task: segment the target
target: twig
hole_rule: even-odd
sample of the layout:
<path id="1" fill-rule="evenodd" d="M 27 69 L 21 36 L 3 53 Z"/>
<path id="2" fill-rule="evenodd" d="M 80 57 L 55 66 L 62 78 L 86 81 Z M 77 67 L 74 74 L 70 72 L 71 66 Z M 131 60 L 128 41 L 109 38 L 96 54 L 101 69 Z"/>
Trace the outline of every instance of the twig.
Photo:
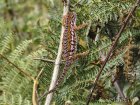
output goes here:
<path id="1" fill-rule="evenodd" d="M 33 82 L 34 82 L 33 87 L 32 97 L 32 101 L 33 105 L 38 105 L 39 104 L 38 101 L 37 91 L 38 85 L 39 84 L 38 80 L 44 69 L 44 67 L 43 67 L 38 74 L 36 78 L 35 78 Z"/>
<path id="2" fill-rule="evenodd" d="M 43 58 L 34 58 L 34 60 L 39 60 L 44 62 L 48 62 L 53 63 L 56 61 L 54 60 Z"/>
<path id="3" fill-rule="evenodd" d="M 45 62 L 55 63 L 55 60 L 48 59 L 44 58 L 34 58 L 34 60 L 39 60 Z M 61 59 L 60 64 L 66 61 L 62 60 Z"/>
<path id="4" fill-rule="evenodd" d="M 34 82 L 33 87 L 32 97 L 32 101 L 33 105 L 38 105 L 37 92 L 36 94 L 38 85 L 39 84 L 37 79 L 36 79 L 32 82 Z"/>
<path id="5" fill-rule="evenodd" d="M 32 80 L 34 80 L 34 77 L 33 77 L 29 74 L 24 71 L 26 70 L 23 70 L 13 63 L 7 58 L 5 56 L 1 54 L 0 55 L 1 57 L 5 59 L 8 63 L 12 64 L 20 73 L 28 77 Z"/>
<path id="6" fill-rule="evenodd" d="M 132 9 L 129 13 L 121 27 L 117 35 L 116 34 L 116 38 L 114 42 L 113 42 L 109 52 L 108 53 L 104 62 L 103 61 L 103 65 L 102 65 L 100 70 L 99 73 L 98 72 L 96 79 L 95 77 L 95 82 L 94 82 L 89 95 L 87 100 L 86 105 L 90 105 L 89 104 L 92 94 L 96 87 L 97 83 L 97 81 L 98 81 L 101 74 L 110 56 L 114 50 L 121 35 L 121 34 L 125 28 L 131 16 L 134 12 L 140 3 L 140 0 L 137 0 L 133 8 Z"/>
<path id="7" fill-rule="evenodd" d="M 57 77 L 59 72 L 59 68 L 60 64 L 59 66 L 61 60 L 62 48 L 62 41 L 63 37 L 64 27 L 62 26 L 61 34 L 59 47 L 57 56 L 54 67 L 52 78 L 49 90 L 52 90 L 55 86 L 56 80 L 57 82 Z M 63 11 L 63 15 L 66 15 L 68 13 L 69 9 L 70 0 L 64 0 L 64 6 Z M 52 99 L 53 93 L 53 92 L 49 94 L 48 94 L 46 98 L 45 105 L 50 105 Z M 68 5 L 65 5 L 66 4 Z"/>
<path id="8" fill-rule="evenodd" d="M 40 71 L 37 76 L 36 79 L 38 80 L 43 71 L 45 66 L 40 70 Z"/>

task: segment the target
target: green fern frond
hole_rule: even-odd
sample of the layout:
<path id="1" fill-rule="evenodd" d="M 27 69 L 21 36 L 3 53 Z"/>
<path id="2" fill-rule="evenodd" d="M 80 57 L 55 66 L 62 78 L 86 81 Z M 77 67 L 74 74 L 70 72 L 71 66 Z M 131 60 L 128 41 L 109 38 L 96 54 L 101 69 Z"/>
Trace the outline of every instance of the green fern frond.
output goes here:
<path id="1" fill-rule="evenodd" d="M 7 52 L 11 49 L 14 49 L 12 48 L 14 40 L 13 35 L 12 33 L 8 33 L 10 34 L 5 37 L 4 38 L 0 44 L 1 51 L 0 52 L 2 54 Z"/>
<path id="2" fill-rule="evenodd" d="M 30 100 L 26 98 L 25 99 L 21 96 L 23 95 L 18 94 L 14 95 L 10 93 L 9 93 L 7 96 L 4 92 L 2 96 L 0 96 L 1 102 L 0 100 L 0 105 L 32 105 Z"/>
<path id="3" fill-rule="evenodd" d="M 24 53 L 25 53 L 26 49 L 29 47 L 32 42 L 32 40 L 26 40 L 24 41 L 17 46 L 15 50 L 14 48 L 14 51 L 11 53 L 9 58 L 14 62 L 14 61 Z"/>

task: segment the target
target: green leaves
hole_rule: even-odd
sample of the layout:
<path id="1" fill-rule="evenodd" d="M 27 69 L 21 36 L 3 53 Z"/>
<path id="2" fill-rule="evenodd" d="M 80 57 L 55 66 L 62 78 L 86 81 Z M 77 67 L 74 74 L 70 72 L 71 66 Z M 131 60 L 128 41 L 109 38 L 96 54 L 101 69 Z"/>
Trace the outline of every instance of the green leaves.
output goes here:
<path id="1" fill-rule="evenodd" d="M 32 0 L 24 1 L 13 0 L 13 1 L 8 0 L 9 7 L 6 6 L 5 0 L 0 0 L 0 7 L 1 9 L 0 14 L 4 17 L 0 19 L 0 53 L 6 57 L 12 62 L 24 71 L 31 75 L 31 76 L 36 77 L 40 70 L 44 68 L 43 72 L 39 79 L 38 96 L 42 95 L 46 89 L 48 89 L 50 83 L 54 65 L 54 63 L 48 61 L 44 62 L 39 60 L 33 60 L 36 58 L 41 58 L 49 60 L 55 60 L 59 44 L 60 36 L 62 12 L 62 8 L 63 6 L 61 0 L 46 0 L 36 1 Z M 83 22 L 91 21 L 91 29 L 94 33 L 93 36 L 100 34 L 99 40 L 95 42 L 93 39 L 85 40 L 89 36 L 84 34 L 89 30 L 87 29 L 78 31 L 77 34 L 79 38 L 78 48 L 78 52 L 82 52 L 90 49 L 90 53 L 85 57 L 79 59 L 69 70 L 66 77 L 64 81 L 58 89 L 54 96 L 53 101 L 56 105 L 62 105 L 69 100 L 71 101 L 73 105 L 85 105 L 86 100 L 90 89 L 97 75 L 101 65 L 99 61 L 100 61 L 101 55 L 105 57 L 112 43 L 113 38 L 118 31 L 126 16 L 128 12 L 134 1 L 130 0 L 121 1 L 119 0 L 82 0 L 79 2 L 76 0 L 71 1 L 73 7 L 72 10 L 77 13 L 77 24 L 81 24 Z M 0 104 L 5 105 L 32 105 L 32 93 L 33 81 L 29 78 L 24 75 L 13 66 L 0 57 L 0 100 Z M 117 98 L 118 94 L 112 85 L 111 81 L 111 77 L 115 72 L 114 67 L 119 64 L 125 65 L 123 58 L 127 49 L 127 45 L 130 36 L 136 38 L 135 42 L 139 49 L 140 40 L 139 42 L 139 38 L 140 34 L 139 28 L 140 24 L 139 19 L 139 8 L 138 10 L 129 23 L 122 35 L 116 48 L 113 56 L 107 64 L 105 68 L 101 77 L 101 82 L 103 83 L 104 91 L 100 91 L 109 93 L 108 98 L 105 98 L 101 96 L 92 99 L 91 104 L 100 105 L 120 105 L 125 103 L 119 102 Z M 131 87 L 128 83 L 123 83 L 122 89 L 126 95 L 132 100 L 139 97 L 139 76 L 140 62 L 138 59 L 135 66 L 136 76 L 137 74 L 136 80 L 135 87 Z M 8 8 L 13 10 L 14 15 L 9 15 Z M 93 95 L 97 96 L 101 94 L 95 92 Z M 19 31 L 17 33 L 15 30 L 15 25 Z M 60 69 L 63 70 L 63 64 L 62 62 Z M 97 32 L 97 27 L 99 28 L 100 32 Z M 44 99 L 41 104 L 43 105 Z M 139 59 L 139 56 L 135 57 Z M 11 17 L 15 20 L 10 19 Z M 89 46 L 87 49 L 87 44 Z"/>

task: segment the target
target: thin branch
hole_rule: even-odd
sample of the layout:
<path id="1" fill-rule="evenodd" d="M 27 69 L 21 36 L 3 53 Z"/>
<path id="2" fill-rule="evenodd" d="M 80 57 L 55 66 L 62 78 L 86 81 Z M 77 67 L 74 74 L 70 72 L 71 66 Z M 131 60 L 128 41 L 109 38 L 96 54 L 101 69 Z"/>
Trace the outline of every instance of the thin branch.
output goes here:
<path id="1" fill-rule="evenodd" d="M 37 92 L 36 94 L 38 85 L 39 84 L 37 79 L 34 80 L 33 88 L 32 97 L 32 101 L 33 105 L 38 105 Z"/>
<path id="2" fill-rule="evenodd" d="M 55 60 L 48 59 L 44 58 L 34 58 L 34 60 L 39 60 L 45 62 L 55 63 Z M 62 60 L 61 59 L 60 64 L 66 61 Z"/>
<path id="3" fill-rule="evenodd" d="M 37 76 L 36 79 L 38 80 L 43 71 L 45 66 L 40 70 L 40 71 Z"/>
<path id="4" fill-rule="evenodd" d="M 59 47 L 58 50 L 57 59 L 56 57 L 54 68 L 51 82 L 49 90 L 51 90 L 55 87 L 55 83 L 56 83 L 59 71 L 60 62 L 61 62 L 62 48 L 62 42 L 64 30 L 64 26 L 62 26 L 61 34 Z M 63 3 L 64 1 L 63 15 L 63 16 L 67 14 L 69 10 L 69 8 L 70 0 L 64 0 Z M 52 93 L 48 94 L 46 98 L 45 105 L 50 105 L 53 95 L 53 91 Z"/>
<path id="5" fill-rule="evenodd" d="M 44 58 L 34 58 L 34 60 L 39 60 L 45 62 L 55 63 L 55 60 L 48 59 Z"/>
<path id="6" fill-rule="evenodd" d="M 100 70 L 99 73 L 98 72 L 96 79 L 95 77 L 95 82 L 94 82 L 89 95 L 87 100 L 86 105 L 89 105 L 90 100 L 92 96 L 92 94 L 95 89 L 100 76 L 108 60 L 110 56 L 114 50 L 121 35 L 121 34 L 125 28 L 130 18 L 140 3 L 140 0 L 137 0 L 133 8 L 132 9 L 129 13 L 121 27 L 117 35 L 116 34 L 116 38 L 114 42 L 113 42 L 109 52 L 108 53 L 104 62 L 103 61 L 103 65 L 102 65 Z"/>
<path id="7" fill-rule="evenodd" d="M 37 92 L 38 84 L 39 84 L 38 80 L 44 69 L 44 66 L 40 71 L 37 76 L 33 82 L 34 82 L 33 87 L 32 97 L 32 101 L 33 105 L 39 105 L 38 100 L 38 96 Z"/>
<path id="8" fill-rule="evenodd" d="M 26 70 L 23 70 L 16 65 L 3 55 L 1 53 L 0 55 L 1 57 L 5 59 L 8 63 L 12 64 L 20 73 L 28 77 L 32 80 L 34 81 L 34 77 L 33 77 L 29 74 L 24 71 Z"/>

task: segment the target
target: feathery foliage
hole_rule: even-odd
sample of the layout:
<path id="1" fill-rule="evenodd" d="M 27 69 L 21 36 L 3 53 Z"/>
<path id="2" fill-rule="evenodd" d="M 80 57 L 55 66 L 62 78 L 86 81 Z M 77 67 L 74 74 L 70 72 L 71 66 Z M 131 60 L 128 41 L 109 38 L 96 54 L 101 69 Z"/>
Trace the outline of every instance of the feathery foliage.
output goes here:
<path id="1" fill-rule="evenodd" d="M 40 97 L 49 86 L 51 80 L 52 72 L 54 64 L 48 61 L 44 62 L 40 60 L 34 60 L 40 58 L 54 60 L 56 59 L 59 41 L 61 26 L 62 9 L 63 5 L 60 1 L 50 0 L 46 0 L 36 1 L 32 0 L 26 1 L 12 0 L 14 1 L 6 0 L 0 0 L 0 7 L 1 8 L 0 15 L 1 16 L 0 20 L 1 25 L 0 28 L 0 54 L 4 55 L 7 59 L 19 67 L 23 71 L 31 76 L 31 77 L 36 78 L 40 70 L 43 68 L 43 72 L 39 78 L 38 93 Z M 64 105 L 68 100 L 74 105 L 85 105 L 89 91 L 100 68 L 101 64 L 99 63 L 101 57 L 101 61 L 105 57 L 113 41 L 115 36 L 133 4 L 135 2 L 131 0 L 124 0 L 120 1 L 116 0 L 82 0 L 78 3 L 77 0 L 72 0 L 71 3 L 73 7 L 71 10 L 77 12 L 77 24 L 81 24 L 83 22 L 87 22 L 91 21 L 91 26 L 90 31 L 86 28 L 77 32 L 78 40 L 77 46 L 78 48 L 78 52 L 90 51 L 89 55 L 80 58 L 72 65 L 65 78 L 65 79 L 54 95 L 53 102 L 56 105 Z M 112 75 L 117 74 L 115 67 L 119 65 L 123 66 L 121 70 L 122 71 L 127 71 L 123 69 L 128 65 L 128 59 L 124 57 L 129 50 L 131 54 L 130 57 L 135 58 L 130 63 L 134 66 L 133 70 L 136 75 L 135 83 L 129 83 L 124 75 L 124 72 L 122 77 L 124 81 L 121 81 L 121 88 L 128 99 L 129 98 L 135 105 L 139 105 L 139 90 L 140 84 L 139 80 L 140 74 L 139 70 L 140 68 L 140 46 L 139 48 L 140 42 L 140 7 L 138 9 L 131 19 L 122 35 L 116 48 L 114 53 L 105 67 L 100 80 L 94 93 L 90 104 L 101 105 L 118 105 L 125 104 L 119 98 L 115 88 L 112 83 Z M 0 104 L 5 105 L 32 105 L 32 98 L 33 80 L 29 77 L 20 72 L 19 70 L 0 56 Z M 136 46 L 134 51 L 131 51 L 128 46 L 130 38 L 133 38 L 134 40 L 133 44 Z M 100 34 L 100 39 L 95 42 L 94 39 L 97 34 Z M 45 104 L 43 99 L 40 104 L 41 105 Z M 60 69 L 62 70 L 64 66 L 63 62 Z M 88 35 L 85 34 L 89 31 Z M 99 33 L 96 31 L 99 30 Z"/>

